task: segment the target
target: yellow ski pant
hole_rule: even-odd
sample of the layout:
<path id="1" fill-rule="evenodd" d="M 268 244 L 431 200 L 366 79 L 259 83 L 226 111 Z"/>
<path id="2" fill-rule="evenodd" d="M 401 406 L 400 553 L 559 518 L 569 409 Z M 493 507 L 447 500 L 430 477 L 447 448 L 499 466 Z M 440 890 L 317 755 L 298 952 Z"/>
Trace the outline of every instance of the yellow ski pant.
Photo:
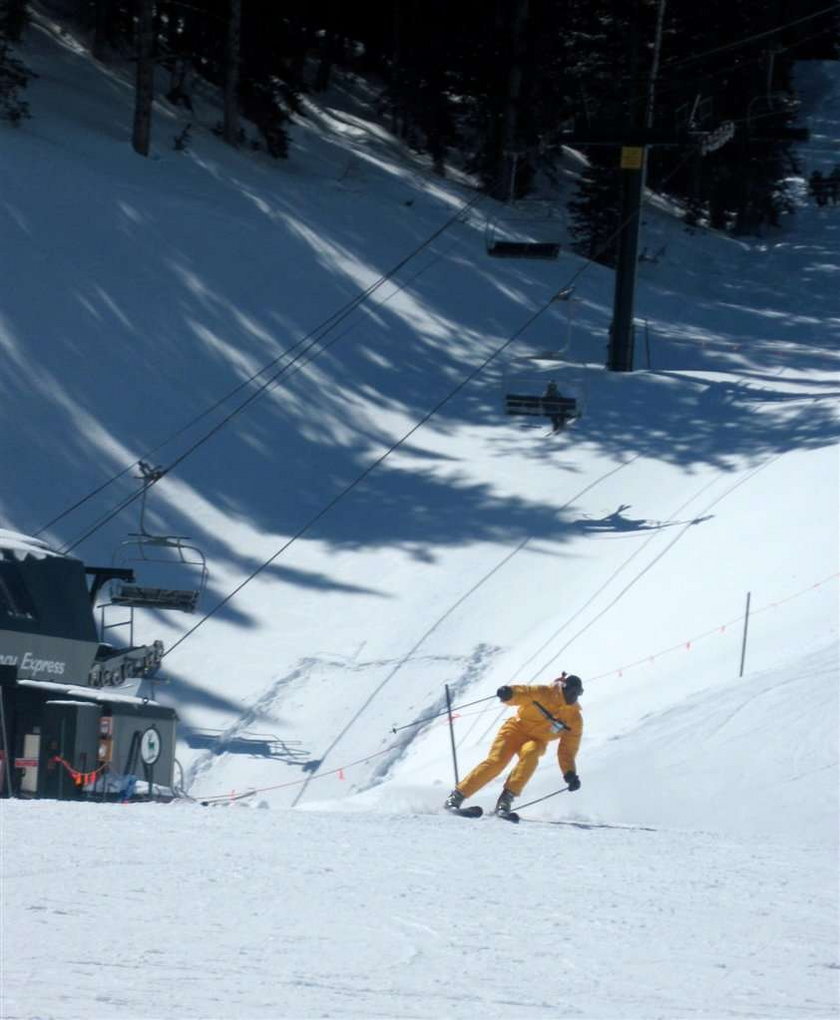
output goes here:
<path id="1" fill-rule="evenodd" d="M 487 758 L 477 766 L 458 784 L 457 788 L 465 797 L 469 797 L 501 773 L 515 754 L 519 756 L 519 761 L 505 780 L 505 788 L 518 797 L 536 770 L 539 759 L 545 752 L 547 745 L 543 740 L 533 737 L 516 717 L 506 721 L 500 729 L 491 747 Z"/>

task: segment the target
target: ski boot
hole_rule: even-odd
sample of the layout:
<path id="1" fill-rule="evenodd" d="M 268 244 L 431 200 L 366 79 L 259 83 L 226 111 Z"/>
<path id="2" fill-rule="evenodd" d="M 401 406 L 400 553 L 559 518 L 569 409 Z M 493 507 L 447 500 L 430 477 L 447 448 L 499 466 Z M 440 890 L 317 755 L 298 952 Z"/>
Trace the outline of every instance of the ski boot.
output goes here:
<path id="1" fill-rule="evenodd" d="M 453 811 L 458 811 L 461 807 L 465 798 L 465 795 L 455 788 L 450 794 L 444 803 L 444 807 L 448 810 Z"/>
<path id="2" fill-rule="evenodd" d="M 504 788 L 497 801 L 495 809 L 495 814 L 502 817 L 510 816 L 512 809 L 512 805 L 515 794 Z"/>

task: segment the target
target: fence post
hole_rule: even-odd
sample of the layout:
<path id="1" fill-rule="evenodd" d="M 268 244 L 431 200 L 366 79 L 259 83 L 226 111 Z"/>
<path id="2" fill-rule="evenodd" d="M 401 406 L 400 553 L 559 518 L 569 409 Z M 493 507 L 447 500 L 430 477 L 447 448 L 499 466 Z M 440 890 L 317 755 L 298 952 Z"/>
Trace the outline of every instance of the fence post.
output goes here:
<path id="1" fill-rule="evenodd" d="M 746 648 L 750 610 L 751 593 L 747 592 L 745 612 L 741 654 L 739 677 L 743 677 L 744 669 Z"/>
<path id="2" fill-rule="evenodd" d="M 452 704 L 449 685 L 445 684 L 445 690 L 450 736 L 455 782 L 456 787 L 459 781 L 457 757 L 452 714 Z"/>

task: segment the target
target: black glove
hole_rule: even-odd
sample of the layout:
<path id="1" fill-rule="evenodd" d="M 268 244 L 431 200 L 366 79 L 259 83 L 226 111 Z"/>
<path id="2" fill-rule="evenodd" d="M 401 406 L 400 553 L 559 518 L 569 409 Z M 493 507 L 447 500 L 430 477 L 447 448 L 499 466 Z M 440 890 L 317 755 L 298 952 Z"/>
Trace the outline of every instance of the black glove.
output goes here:
<path id="1" fill-rule="evenodd" d="M 576 772 L 572 771 L 564 772 L 564 780 L 567 784 L 570 793 L 578 790 L 581 786 L 581 782 Z"/>
<path id="2" fill-rule="evenodd" d="M 499 688 L 496 693 L 500 700 L 507 702 L 513 697 L 513 691 L 510 686 L 504 685 Z"/>

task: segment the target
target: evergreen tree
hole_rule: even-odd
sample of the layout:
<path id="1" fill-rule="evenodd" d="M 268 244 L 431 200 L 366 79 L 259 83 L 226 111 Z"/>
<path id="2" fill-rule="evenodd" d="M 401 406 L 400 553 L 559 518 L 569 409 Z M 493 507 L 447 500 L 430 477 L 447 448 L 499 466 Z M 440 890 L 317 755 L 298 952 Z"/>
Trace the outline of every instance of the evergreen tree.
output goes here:
<path id="1" fill-rule="evenodd" d="M 619 148 L 610 146 L 593 146 L 588 149 L 589 165 L 577 188 L 577 193 L 568 203 L 569 215 L 569 227 L 573 250 L 585 258 L 610 266 L 615 266 L 617 257 L 617 243 L 620 220 L 620 196 L 618 168 L 619 164 Z"/>
<path id="2" fill-rule="evenodd" d="M 150 109 L 154 64 L 172 69 L 171 101 L 186 101 L 186 73 L 196 73 L 223 91 L 225 114 L 221 131 L 232 144 L 241 139 L 236 120 L 240 112 L 257 126 L 267 150 L 277 157 L 288 153 L 288 117 L 300 109 L 300 92 L 328 88 L 338 67 L 379 77 L 393 130 L 410 146 L 429 155 L 438 173 L 452 158 L 478 177 L 484 188 L 503 200 L 524 197 L 553 178 L 567 127 L 600 129 L 604 139 L 619 142 L 647 119 L 646 101 L 658 0 L 462 0 L 370 0 L 358 6 L 334 0 L 77 0 L 78 10 L 92 32 L 95 55 L 140 50 L 135 146 L 144 149 L 144 110 Z M 699 9 L 693 0 L 667 0 L 661 71 L 655 91 L 655 127 L 663 134 L 683 132 L 685 144 L 649 150 L 649 184 L 684 201 L 689 220 L 749 233 L 777 220 L 787 203 L 784 181 L 795 165 L 790 130 L 796 119 L 791 70 L 794 58 L 838 56 L 840 6 L 830 9 L 818 0 L 707 0 Z M 573 232 L 580 251 L 609 260 L 620 176 L 616 151 L 584 148 L 590 162 L 571 207 Z M 691 136 L 726 121 L 736 124 L 735 138 L 721 149 L 703 156 Z M 18 31 L 25 0 L 0 0 L 5 42 Z M 19 95 L 25 80 L 7 49 L 3 50 L 4 95 Z M 42 0 L 62 14 L 69 0 Z"/>
<path id="3" fill-rule="evenodd" d="M 392 23 L 393 52 L 386 71 L 387 81 L 384 97 L 390 108 L 391 123 L 396 133 L 414 149 L 431 155 L 435 171 L 443 175 L 448 150 L 456 138 L 455 116 L 452 96 L 457 89 L 457 76 L 451 69 L 458 64 L 458 44 L 461 38 L 450 31 L 441 32 L 441 20 L 446 18 L 444 3 L 434 0 L 421 4 L 415 0 L 411 0 L 394 8 Z"/>
<path id="4" fill-rule="evenodd" d="M 620 163 L 621 143 L 644 126 L 649 85 L 658 0 L 619 0 L 575 8 L 578 39 L 587 41 L 577 62 L 581 70 L 581 90 L 575 129 L 582 136 L 595 132 L 608 144 L 581 146 L 588 158 L 589 165 L 578 186 L 577 195 L 569 202 L 570 226 L 574 250 L 585 257 L 610 265 L 615 265 L 620 227 L 621 181 Z"/>
<path id="5" fill-rule="evenodd" d="M 299 108 L 298 97 L 302 83 L 295 78 L 295 68 L 301 65 L 292 59 L 292 40 L 300 38 L 299 23 L 270 2 L 244 4 L 242 13 L 241 42 L 242 63 L 239 90 L 240 103 L 243 115 L 254 123 L 260 133 L 267 152 L 274 158 L 285 158 L 288 154 L 289 139 L 287 125 L 291 113 Z"/>

